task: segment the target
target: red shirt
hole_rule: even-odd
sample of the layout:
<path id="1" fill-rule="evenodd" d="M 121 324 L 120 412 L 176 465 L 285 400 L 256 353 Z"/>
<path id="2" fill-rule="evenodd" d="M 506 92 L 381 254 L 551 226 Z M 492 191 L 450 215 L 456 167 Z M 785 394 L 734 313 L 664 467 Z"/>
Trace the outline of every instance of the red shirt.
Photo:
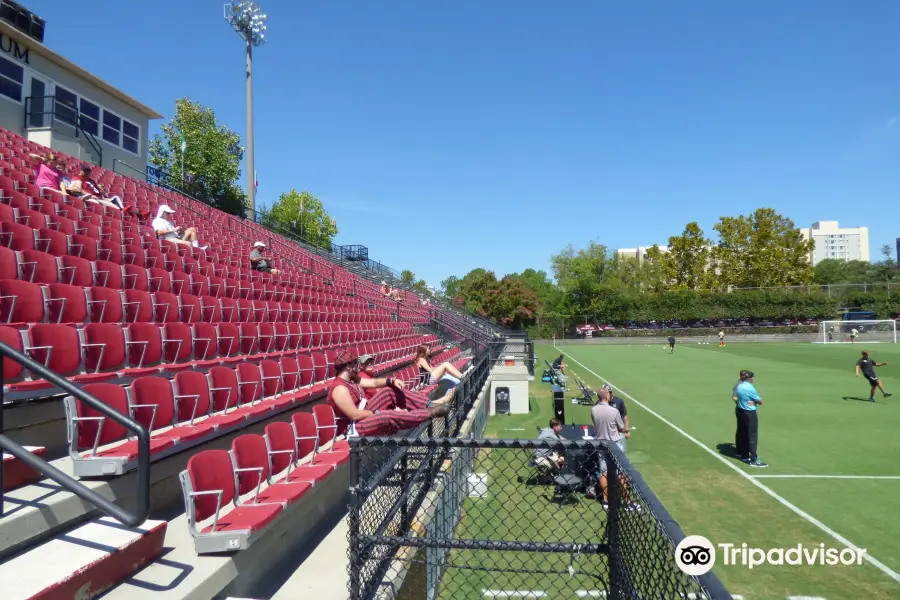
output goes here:
<path id="1" fill-rule="evenodd" d="M 377 388 L 361 388 L 367 399 L 372 399 L 378 390 Z M 359 375 L 361 379 L 370 379 L 368 380 L 375 379 L 364 371 L 360 371 Z"/>
<path id="2" fill-rule="evenodd" d="M 336 420 L 337 430 L 336 435 L 343 435 L 351 421 L 334 402 L 333 395 L 334 390 L 341 386 L 346 387 L 355 405 L 358 409 L 362 401 L 362 396 L 359 386 L 346 381 L 338 377 L 333 380 L 333 385 L 330 386 L 327 399 L 336 416 Z"/>

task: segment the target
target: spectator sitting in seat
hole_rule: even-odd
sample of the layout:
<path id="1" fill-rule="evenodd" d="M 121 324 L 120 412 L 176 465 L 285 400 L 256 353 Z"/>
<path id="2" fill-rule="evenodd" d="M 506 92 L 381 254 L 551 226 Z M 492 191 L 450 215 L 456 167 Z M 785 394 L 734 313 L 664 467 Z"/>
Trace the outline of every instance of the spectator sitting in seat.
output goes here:
<path id="1" fill-rule="evenodd" d="M 254 242 L 254 247 L 249 256 L 252 269 L 274 275 L 278 275 L 283 274 L 281 270 L 272 268 L 269 264 L 269 259 L 262 255 L 262 250 L 266 249 L 266 245 L 260 241 Z"/>
<path id="2" fill-rule="evenodd" d="M 51 189 L 66 194 L 64 177 L 65 167 L 52 152 L 45 155 L 35 154 L 28 155 L 37 163 L 37 168 L 35 185 L 41 189 Z"/>
<path id="3" fill-rule="evenodd" d="M 382 281 L 381 284 L 380 291 L 384 296 L 388 296 L 388 298 L 391 294 L 391 287 L 386 281 Z"/>
<path id="4" fill-rule="evenodd" d="M 564 464 L 564 456 L 556 451 L 548 449 L 537 449 L 534 454 L 534 464 L 542 471 L 546 474 L 558 474 Z M 562 428 L 562 424 L 560 420 L 554 418 L 549 421 L 549 427 L 542 430 L 537 438 L 540 440 L 546 440 L 554 442 L 562 440 L 561 434 Z"/>
<path id="5" fill-rule="evenodd" d="M 336 375 L 328 394 L 328 401 L 337 415 L 338 435 L 346 433 L 348 437 L 382 435 L 392 435 L 399 431 L 412 428 L 432 419 L 442 417 L 448 414 L 453 391 L 428 407 L 428 399 L 424 394 L 407 390 L 403 382 L 391 377 L 380 379 L 362 377 L 359 359 L 350 350 L 341 350 L 334 361 Z M 367 388 L 376 388 L 376 393 L 368 399 L 362 391 Z M 364 356 L 367 360 L 371 360 L 371 356 Z"/>
<path id="6" fill-rule="evenodd" d="M 63 186 L 66 192 L 87 202 L 96 203 L 121 210 L 125 207 L 118 196 L 107 197 L 102 187 L 95 182 L 90 177 L 92 167 L 84 163 L 81 168 L 79 175 L 67 185 Z"/>
<path id="7" fill-rule="evenodd" d="M 176 211 L 167 205 L 161 205 L 158 209 L 156 217 L 152 223 L 152 227 L 160 240 L 166 240 L 174 243 L 190 245 L 205 250 L 209 247 L 207 246 L 200 247 L 197 240 L 197 233 L 195 227 L 189 227 L 182 232 L 182 227 L 174 225 L 164 217 L 167 214 L 172 214 Z"/>
<path id="8" fill-rule="evenodd" d="M 419 368 L 420 380 L 426 385 L 432 385 L 437 384 L 444 379 L 448 381 L 452 384 L 451 388 L 459 384 L 463 374 L 458 369 L 448 362 L 444 362 L 436 367 L 432 367 L 428 360 L 428 346 L 423 344 L 417 347 L 415 364 Z"/>
<path id="9" fill-rule="evenodd" d="M 558 371 L 565 376 L 566 374 L 567 365 L 564 361 L 564 355 L 561 354 L 552 364 L 553 368 Z"/>

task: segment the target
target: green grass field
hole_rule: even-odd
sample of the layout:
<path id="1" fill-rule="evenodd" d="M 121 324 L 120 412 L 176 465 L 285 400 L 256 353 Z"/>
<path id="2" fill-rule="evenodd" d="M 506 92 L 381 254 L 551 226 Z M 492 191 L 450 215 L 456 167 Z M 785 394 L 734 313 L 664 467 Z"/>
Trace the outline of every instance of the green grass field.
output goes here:
<path id="1" fill-rule="evenodd" d="M 799 597 L 838 599 L 900 598 L 900 464 L 900 347 L 877 343 L 868 348 L 876 360 L 891 363 L 878 371 L 888 390 L 899 392 L 893 398 L 867 402 L 869 385 L 852 373 L 862 345 L 764 344 L 703 345 L 683 343 L 673 356 L 659 345 L 587 345 L 537 346 L 540 363 L 563 352 L 571 370 L 594 388 L 609 380 L 627 402 L 633 431 L 627 455 L 687 534 L 704 535 L 715 543 L 747 543 L 750 547 L 773 548 L 798 545 L 844 548 L 839 539 L 847 540 L 875 559 L 860 566 L 761 566 L 753 569 L 717 564 L 715 572 L 732 593 L 753 600 Z M 735 426 L 731 390 L 742 367 L 756 372 L 756 387 L 766 402 L 760 411 L 759 456 L 771 465 L 766 469 L 753 469 L 731 457 Z M 490 418 L 488 437 L 533 437 L 534 426 L 545 426 L 552 413 L 549 385 L 534 381 L 531 391 L 531 413 Z M 588 408 L 566 403 L 567 422 L 587 423 Z"/>

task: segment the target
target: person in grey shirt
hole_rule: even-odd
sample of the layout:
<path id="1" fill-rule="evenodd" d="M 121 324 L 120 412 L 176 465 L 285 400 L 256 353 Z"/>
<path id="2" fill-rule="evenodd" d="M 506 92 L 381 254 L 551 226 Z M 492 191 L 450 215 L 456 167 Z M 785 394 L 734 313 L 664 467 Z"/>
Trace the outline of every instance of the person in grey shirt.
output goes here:
<path id="1" fill-rule="evenodd" d="M 609 402 L 611 406 L 617 410 L 622 418 L 624 425 L 625 432 L 619 440 L 619 444 L 624 453 L 626 449 L 626 440 L 630 439 L 630 425 L 626 406 L 623 400 L 614 394 L 612 386 L 608 383 L 602 387 L 611 393 Z"/>
<path id="2" fill-rule="evenodd" d="M 597 392 L 598 401 L 591 410 L 591 414 L 595 432 L 595 439 L 614 442 L 625 452 L 622 444 L 623 434 L 629 432 L 618 410 L 610 405 L 611 392 L 603 386 Z M 598 462 L 600 476 L 598 482 L 600 488 L 601 502 L 606 509 L 608 505 L 608 499 L 607 464 L 605 459 L 600 458 Z M 620 475 L 620 483 L 624 484 L 624 475 Z M 627 489 L 625 493 L 627 505 Z"/>
<path id="3" fill-rule="evenodd" d="M 251 267 L 255 270 L 272 274 L 273 275 L 279 275 L 282 273 L 280 270 L 272 268 L 269 263 L 269 259 L 262 254 L 262 250 L 266 249 L 265 243 L 258 241 L 254 243 L 254 247 L 249 256 Z"/>
<path id="4" fill-rule="evenodd" d="M 564 463 L 564 456 L 553 450 L 545 449 L 537 449 L 534 454 L 534 462 L 536 466 L 546 473 L 558 473 L 561 469 Z M 563 439 L 560 434 L 562 428 L 562 424 L 560 420 L 554 418 L 549 421 L 549 427 L 542 430 L 537 438 L 540 440 L 546 440 L 554 442 L 560 441 Z"/>

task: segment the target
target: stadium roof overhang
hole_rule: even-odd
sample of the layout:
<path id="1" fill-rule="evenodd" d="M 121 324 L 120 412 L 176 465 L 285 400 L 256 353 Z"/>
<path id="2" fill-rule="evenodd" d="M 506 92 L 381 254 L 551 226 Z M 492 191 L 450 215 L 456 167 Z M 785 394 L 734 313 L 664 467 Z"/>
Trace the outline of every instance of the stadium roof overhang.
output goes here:
<path id="1" fill-rule="evenodd" d="M 150 119 L 160 119 L 164 117 L 151 108 L 139 102 L 130 96 L 53 51 L 46 46 L 26 35 L 4 22 L 0 20 L 0 34 L 25 45 L 32 51 L 48 61 L 74 74 L 138 111 Z"/>

